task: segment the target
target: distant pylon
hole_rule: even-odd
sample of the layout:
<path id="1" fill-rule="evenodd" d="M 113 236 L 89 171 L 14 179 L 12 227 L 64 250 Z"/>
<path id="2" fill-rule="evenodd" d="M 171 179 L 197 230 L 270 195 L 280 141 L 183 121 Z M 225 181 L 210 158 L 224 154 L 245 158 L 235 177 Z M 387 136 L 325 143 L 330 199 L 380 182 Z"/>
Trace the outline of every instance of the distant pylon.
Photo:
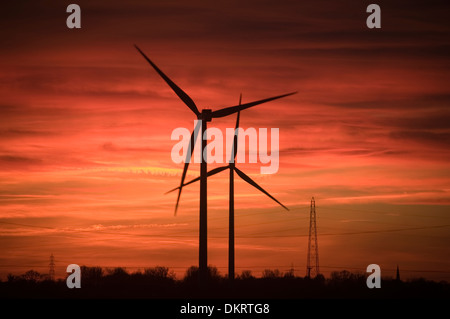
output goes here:
<path id="1" fill-rule="evenodd" d="M 49 278 L 50 280 L 54 280 L 55 278 L 55 268 L 54 257 L 52 253 L 50 257 L 49 270 Z"/>
<path id="2" fill-rule="evenodd" d="M 317 230 L 316 221 L 315 200 L 313 196 L 311 200 L 310 213 L 310 219 L 309 236 L 308 243 L 307 266 L 307 272 L 306 276 L 309 278 L 315 278 L 319 273 L 319 256 L 318 251 Z"/>
<path id="3" fill-rule="evenodd" d="M 400 278 L 400 274 L 399 267 L 397 264 L 396 277 L 396 281 L 401 281 Z"/>

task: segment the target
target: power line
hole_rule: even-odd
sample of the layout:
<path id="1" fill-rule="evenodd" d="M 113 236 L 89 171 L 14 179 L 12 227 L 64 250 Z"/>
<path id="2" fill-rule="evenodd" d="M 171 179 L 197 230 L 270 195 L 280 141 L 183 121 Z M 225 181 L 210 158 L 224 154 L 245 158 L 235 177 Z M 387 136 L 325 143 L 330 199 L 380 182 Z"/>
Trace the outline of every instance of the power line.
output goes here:
<path id="1" fill-rule="evenodd" d="M 300 217 L 280 220 L 257 223 L 246 224 L 242 225 L 238 225 L 239 228 L 244 227 L 260 225 L 265 224 L 270 224 L 280 222 L 288 222 L 301 219 L 306 219 L 307 215 L 303 217 Z M 60 230 L 59 228 L 44 226 L 33 225 L 21 223 L 9 222 L 4 221 L 0 221 L 1 224 L 15 225 L 17 226 L 37 228 L 55 230 L 57 231 Z M 398 230 L 387 230 L 367 231 L 357 232 L 329 234 L 320 234 L 325 236 L 332 235 L 345 235 L 356 234 L 371 233 L 397 231 L 403 231 L 404 229 Z M 325 206 L 319 208 L 326 209 L 334 209 L 346 211 L 360 211 L 374 213 L 378 213 L 387 214 L 386 212 L 366 210 L 357 209 L 337 208 L 330 208 Z M 106 232 L 101 230 L 80 230 L 66 229 L 63 231 L 72 232 L 77 232 L 81 233 L 86 232 L 101 232 L 106 234 Z M 247 216 L 263 214 L 263 212 L 257 212 L 255 213 L 240 214 L 237 216 L 243 217 Z M 223 216 L 221 217 L 214 217 L 209 220 L 218 220 L 227 218 L 227 216 Z M 177 231 L 177 234 L 184 233 L 193 231 L 188 229 L 189 230 L 185 230 Z M 297 211 L 307 207 L 307 206 L 290 209 L 293 211 Z M 291 229 L 276 230 L 275 232 L 281 231 L 300 230 L 295 228 Z M 219 227 L 212 229 L 209 230 L 215 230 L 224 229 L 227 227 Z M 134 235 L 136 234 L 130 234 L 120 233 L 114 232 L 114 234 Z M 189 220 L 193 221 L 197 221 L 197 217 Z M 302 237 L 306 235 L 300 235 Z"/>
<path id="2" fill-rule="evenodd" d="M 245 266 L 236 266 L 236 268 L 243 269 L 272 269 L 276 268 L 285 269 L 291 269 L 293 265 L 247 265 Z M 432 273 L 437 273 L 450 274 L 450 270 L 445 270 L 439 269 L 435 270 L 415 269 L 401 269 L 401 272 Z M 155 267 L 156 266 L 113 266 L 95 265 L 95 267 L 100 267 L 104 269 L 122 268 L 127 269 L 143 269 Z M 43 265 L 24 265 L 8 264 L 6 265 L 0 265 L 0 268 L 9 268 L 13 267 L 18 268 L 37 268 L 46 268 L 49 266 Z M 320 268 L 332 269 L 355 270 L 359 270 L 365 272 L 367 269 L 359 267 L 335 266 L 321 265 Z M 192 266 L 164 266 L 170 269 L 187 269 Z M 383 266 L 382 271 L 390 271 L 395 272 L 397 268 L 384 268 Z M 224 269 L 229 268 L 226 266 L 213 266 L 219 269 Z M 294 267 L 294 270 L 301 270 L 301 267 Z"/>
<path id="3" fill-rule="evenodd" d="M 145 237 L 160 237 L 164 238 L 168 237 L 181 238 L 187 238 L 195 236 L 195 234 L 191 235 L 163 234 L 141 234 L 118 232 L 105 231 L 96 229 L 92 229 L 88 230 L 67 230 L 67 233 L 53 234 L 47 234 L 47 236 L 63 236 L 94 232 L 104 234 L 119 235 Z M 404 228 L 373 230 L 360 231 L 336 233 L 321 233 L 320 236 L 333 236 L 352 235 L 369 234 L 391 232 L 397 232 L 417 230 L 433 229 L 449 227 L 450 224 L 443 224 L 445 225 L 421 226 Z M 300 237 L 304 237 L 308 236 L 307 234 L 285 235 L 274 235 L 270 236 L 264 235 L 259 236 L 259 234 L 275 233 L 280 232 L 304 230 L 302 228 L 291 228 L 287 229 L 281 229 L 268 232 L 261 232 L 240 236 L 235 236 L 238 238 L 269 238 Z M 20 224 L 22 226 L 35 227 L 56 230 L 60 229 L 50 227 Z M 226 238 L 226 236 L 210 236 L 210 238 Z M 189 232 L 193 230 L 188 230 L 184 232 Z M 8 222 L 0 222 L 9 224 Z M 259 225 L 256 223 L 252 225 Z M 265 222 L 260 224 L 266 224 Z M 176 232 L 180 234 L 180 231 Z"/>
<path id="4" fill-rule="evenodd" d="M 420 215 L 404 213 L 405 212 L 400 213 L 396 212 L 397 213 L 391 212 L 387 212 L 372 210 L 361 209 L 349 208 L 341 208 L 334 206 L 321 206 L 317 208 L 328 210 L 352 211 L 353 212 L 361 212 L 377 214 L 381 214 L 385 215 L 392 214 L 398 214 L 401 216 L 422 217 L 438 218 L 441 216 L 431 216 L 427 214 L 425 215 Z"/>

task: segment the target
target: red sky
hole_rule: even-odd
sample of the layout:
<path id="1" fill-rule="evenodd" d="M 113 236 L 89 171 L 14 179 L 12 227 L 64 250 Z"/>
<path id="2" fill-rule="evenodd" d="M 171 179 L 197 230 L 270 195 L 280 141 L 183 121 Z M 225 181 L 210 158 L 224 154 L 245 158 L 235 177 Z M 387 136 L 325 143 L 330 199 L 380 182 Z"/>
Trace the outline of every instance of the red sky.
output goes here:
<path id="1" fill-rule="evenodd" d="M 50 253 L 54 253 L 59 277 L 68 264 L 128 267 L 132 271 L 158 265 L 170 266 L 181 276 L 187 267 L 198 264 L 198 184 L 183 191 L 178 217 L 173 216 L 176 194 L 163 195 L 178 184 L 183 165 L 171 162 L 171 132 L 178 127 L 192 128 L 194 116 L 132 46 L 136 44 L 202 108 L 216 109 L 237 104 L 240 92 L 246 102 L 298 90 L 299 94 L 246 110 L 241 113 L 241 127 L 280 128 L 280 168 L 276 175 L 260 176 L 258 163 L 238 166 L 292 211 L 286 212 L 267 197 L 236 178 L 236 270 L 250 269 L 258 276 L 264 268 L 295 269 L 297 275 L 305 275 L 310 197 L 316 198 L 321 273 L 344 268 L 363 271 L 368 264 L 379 263 L 383 275 L 393 276 L 398 263 L 404 278 L 422 276 L 427 278 L 450 280 L 449 243 L 450 168 L 450 79 L 448 6 L 446 2 L 377 1 L 382 11 L 382 29 L 372 31 L 366 27 L 366 6 L 372 2 L 282 1 L 123 1 L 77 1 L 82 10 L 82 29 L 70 31 L 65 24 L 67 3 L 58 1 L 9 2 L 1 12 L 0 84 L 0 212 L 0 279 L 8 273 L 22 273 L 31 268 L 47 273 Z M 211 177 L 208 187 L 209 241 L 208 262 L 227 273 L 228 174 Z M 212 121 L 211 125 L 219 128 L 234 127 L 235 116 Z M 198 165 L 190 165 L 189 177 L 198 176 Z"/>

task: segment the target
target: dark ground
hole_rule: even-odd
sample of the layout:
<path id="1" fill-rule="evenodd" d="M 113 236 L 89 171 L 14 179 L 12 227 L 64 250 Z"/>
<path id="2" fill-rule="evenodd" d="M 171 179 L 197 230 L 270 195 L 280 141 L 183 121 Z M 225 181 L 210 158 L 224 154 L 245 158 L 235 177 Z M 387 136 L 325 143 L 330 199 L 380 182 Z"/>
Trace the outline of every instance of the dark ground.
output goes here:
<path id="1" fill-rule="evenodd" d="M 106 270 L 96 267 L 83 267 L 81 275 L 81 288 L 68 289 L 65 279 L 60 279 L 56 281 L 49 280 L 36 272 L 30 271 L 20 276 L 8 276 L 8 280 L 0 283 L 0 299 L 7 299 L 151 299 L 270 299 L 274 300 L 283 299 L 423 299 L 450 299 L 450 284 L 446 282 L 438 282 L 421 279 L 405 281 L 399 281 L 392 279 L 382 279 L 380 289 L 369 289 L 366 284 L 366 275 L 344 271 L 332 273 L 331 278 L 326 279 L 322 276 L 312 279 L 297 277 L 287 274 L 282 274 L 276 271 L 266 271 L 264 278 L 255 278 L 249 273 L 239 276 L 232 282 L 218 274 L 217 270 L 212 268 L 206 285 L 199 285 L 196 268 L 192 267 L 188 270 L 184 279 L 176 280 L 174 274 L 164 267 L 148 268 L 144 272 L 128 273 L 122 268 L 118 268 Z"/>

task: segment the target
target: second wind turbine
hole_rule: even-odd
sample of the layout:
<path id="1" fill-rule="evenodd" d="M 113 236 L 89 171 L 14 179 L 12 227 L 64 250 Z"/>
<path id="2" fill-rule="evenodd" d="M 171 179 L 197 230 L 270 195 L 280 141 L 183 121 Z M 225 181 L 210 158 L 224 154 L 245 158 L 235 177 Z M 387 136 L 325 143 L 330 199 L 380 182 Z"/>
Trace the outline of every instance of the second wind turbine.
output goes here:
<path id="1" fill-rule="evenodd" d="M 227 169 L 229 169 L 229 231 L 228 264 L 228 278 L 232 281 L 235 277 L 235 251 L 234 210 L 234 172 L 245 181 L 259 190 L 272 199 L 285 209 L 290 210 L 261 187 L 247 175 L 236 167 L 236 157 L 238 150 L 238 138 L 240 115 L 240 111 L 238 111 L 235 128 L 231 153 L 231 157 L 228 165 L 213 169 L 207 173 L 207 177 L 209 177 Z M 201 177 L 198 177 L 182 185 L 183 187 L 198 181 Z M 167 192 L 169 193 L 181 188 L 177 187 Z M 241 94 L 239 101 L 239 105 L 241 105 L 242 96 Z"/>

